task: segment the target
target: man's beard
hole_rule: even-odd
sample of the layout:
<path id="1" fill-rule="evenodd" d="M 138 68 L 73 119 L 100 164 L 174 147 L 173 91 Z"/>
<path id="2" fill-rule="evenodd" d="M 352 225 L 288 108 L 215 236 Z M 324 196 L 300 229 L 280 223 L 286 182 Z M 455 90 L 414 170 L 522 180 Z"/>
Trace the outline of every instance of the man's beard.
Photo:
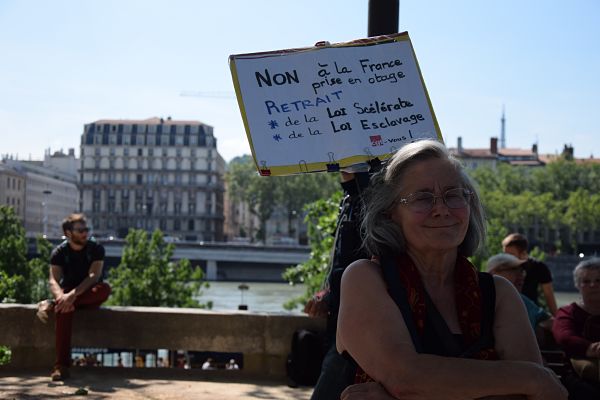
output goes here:
<path id="1" fill-rule="evenodd" d="M 80 239 L 72 237 L 71 240 L 72 243 L 81 246 L 85 246 L 85 243 L 86 245 L 88 239 L 87 238 L 83 239 Z"/>

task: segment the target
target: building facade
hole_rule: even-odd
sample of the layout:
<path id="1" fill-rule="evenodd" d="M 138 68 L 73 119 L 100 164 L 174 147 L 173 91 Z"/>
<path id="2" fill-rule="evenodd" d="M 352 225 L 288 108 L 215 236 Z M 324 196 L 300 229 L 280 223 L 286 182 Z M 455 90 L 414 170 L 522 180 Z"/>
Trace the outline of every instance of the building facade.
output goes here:
<path id="1" fill-rule="evenodd" d="M 197 241 L 221 241 L 223 237 L 223 178 L 225 162 L 218 153 L 212 127 L 197 121 L 173 121 L 170 117 L 141 120 L 100 120 L 85 125 L 81 140 L 80 197 L 81 209 L 88 217 L 88 222 L 98 236 L 124 237 L 130 227 L 148 230 L 160 229 L 166 235 L 184 240 Z"/>
<path id="2" fill-rule="evenodd" d="M 27 236 L 33 237 L 44 235 L 51 237 L 59 237 L 63 235 L 62 228 L 62 220 L 71 213 L 79 211 L 79 193 L 76 182 L 77 176 L 71 165 L 78 164 L 72 148 L 68 155 L 60 151 L 53 154 L 46 153 L 44 161 L 26 161 L 10 159 L 3 159 L 3 168 L 11 170 L 22 177 L 24 194 L 23 221 Z"/>
<path id="3" fill-rule="evenodd" d="M 13 208 L 15 213 L 20 220 L 24 222 L 25 214 L 25 177 L 13 169 L 2 164 L 0 164 L 0 205 L 5 205 Z"/>

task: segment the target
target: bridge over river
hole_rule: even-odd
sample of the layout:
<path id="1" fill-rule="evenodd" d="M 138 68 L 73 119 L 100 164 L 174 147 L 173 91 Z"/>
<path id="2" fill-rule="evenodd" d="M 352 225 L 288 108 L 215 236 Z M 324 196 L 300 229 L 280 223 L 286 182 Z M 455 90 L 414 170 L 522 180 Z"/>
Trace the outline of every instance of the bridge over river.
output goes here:
<path id="1" fill-rule="evenodd" d="M 307 246 L 272 246 L 262 245 L 213 242 L 202 242 L 198 243 L 188 242 L 175 242 L 174 259 L 188 259 L 195 266 L 202 268 L 208 281 L 244 281 L 283 282 L 281 275 L 286 268 L 308 260 L 311 249 Z M 105 246 L 106 254 L 105 264 L 108 268 L 117 267 L 120 261 L 125 241 L 116 239 L 114 240 L 97 240 Z M 29 257 L 35 256 L 35 240 L 29 240 Z M 54 246 L 60 243 L 61 239 L 50 239 Z"/>
<path id="2" fill-rule="evenodd" d="M 221 242 L 176 242 L 174 259 L 189 259 L 193 266 L 201 267 L 206 274 L 207 280 L 212 281 L 284 282 L 281 275 L 286 268 L 306 261 L 310 256 L 310 248 L 306 246 L 274 246 L 258 244 L 244 244 Z M 549 266 L 554 278 L 554 291 L 575 292 L 573 282 L 572 271 L 576 264 L 582 260 L 574 255 L 560 255 L 556 256 L 547 256 L 544 262 Z M 106 248 L 106 259 L 105 264 L 108 268 L 115 267 L 119 264 L 125 240 L 119 239 L 114 240 L 98 240 Z M 29 239 L 29 257 L 34 256 L 36 251 L 34 239 Z M 61 242 L 61 239 L 49 239 L 55 245 Z"/>

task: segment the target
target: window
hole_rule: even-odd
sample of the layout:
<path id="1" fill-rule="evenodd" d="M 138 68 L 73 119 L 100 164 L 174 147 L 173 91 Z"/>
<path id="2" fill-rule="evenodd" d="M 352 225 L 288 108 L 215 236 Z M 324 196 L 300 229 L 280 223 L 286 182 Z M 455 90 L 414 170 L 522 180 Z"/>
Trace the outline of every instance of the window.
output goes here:
<path id="1" fill-rule="evenodd" d="M 124 156 L 129 156 L 129 148 L 124 148 L 123 151 Z"/>
<path id="2" fill-rule="evenodd" d="M 188 219 L 188 231 L 194 231 L 195 227 L 194 220 L 190 219 L 189 221 Z"/>
<path id="3" fill-rule="evenodd" d="M 143 150 L 140 148 L 138 148 L 137 154 L 139 155 L 137 156 L 142 156 L 143 154 Z"/>
<path id="4" fill-rule="evenodd" d="M 143 184 L 143 175 L 141 174 L 137 174 L 136 177 L 136 184 L 140 185 Z"/>
<path id="5" fill-rule="evenodd" d="M 180 231 L 181 229 L 181 221 L 177 219 L 175 219 L 174 222 L 174 231 Z"/>

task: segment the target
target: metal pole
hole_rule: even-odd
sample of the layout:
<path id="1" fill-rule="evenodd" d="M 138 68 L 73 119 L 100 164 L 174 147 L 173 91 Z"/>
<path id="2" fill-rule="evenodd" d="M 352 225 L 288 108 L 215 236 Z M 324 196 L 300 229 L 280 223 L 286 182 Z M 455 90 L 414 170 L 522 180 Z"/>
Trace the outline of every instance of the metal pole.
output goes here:
<path id="1" fill-rule="evenodd" d="M 399 21 L 399 0 L 369 0 L 368 25 L 368 37 L 398 33 Z"/>
<path id="2" fill-rule="evenodd" d="M 47 236 L 47 220 L 48 222 L 47 208 L 48 196 L 53 193 L 51 192 L 53 191 L 45 189 L 43 192 L 44 201 L 42 202 L 43 208 L 43 237 L 46 238 Z"/>

